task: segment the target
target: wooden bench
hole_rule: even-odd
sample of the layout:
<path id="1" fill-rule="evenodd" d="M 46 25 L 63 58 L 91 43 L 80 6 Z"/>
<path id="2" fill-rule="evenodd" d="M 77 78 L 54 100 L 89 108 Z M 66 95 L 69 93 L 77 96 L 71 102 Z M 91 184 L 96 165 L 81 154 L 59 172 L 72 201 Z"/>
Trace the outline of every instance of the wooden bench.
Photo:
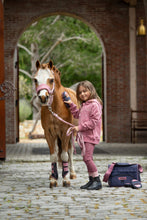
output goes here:
<path id="1" fill-rule="evenodd" d="M 147 131 L 147 111 L 143 111 L 131 110 L 131 142 L 134 143 L 136 142 L 136 131 Z"/>

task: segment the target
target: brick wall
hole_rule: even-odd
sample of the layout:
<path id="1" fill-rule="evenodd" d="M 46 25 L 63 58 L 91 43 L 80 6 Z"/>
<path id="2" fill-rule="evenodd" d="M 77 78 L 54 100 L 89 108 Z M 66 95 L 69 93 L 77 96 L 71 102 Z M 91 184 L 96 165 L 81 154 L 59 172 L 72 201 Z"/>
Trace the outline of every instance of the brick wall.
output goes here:
<path id="1" fill-rule="evenodd" d="M 58 0 L 54 1 L 46 0 L 41 1 L 39 0 L 16 0 L 14 1 L 8 0 L 4 2 L 5 35 L 5 75 L 6 79 L 14 82 L 14 65 L 13 61 L 14 57 L 14 50 L 20 36 L 27 27 L 34 21 L 42 17 L 60 13 L 66 15 L 70 15 L 81 19 L 92 27 L 100 38 L 103 44 L 105 65 L 104 69 L 106 70 L 104 74 L 105 90 L 105 101 L 104 99 L 105 107 L 105 134 L 107 142 L 131 142 L 130 104 L 130 86 L 129 63 L 129 5 L 120 0 L 115 0 L 111 1 L 105 0 L 75 0 L 71 2 L 68 0 Z M 141 108 L 145 108 L 142 93 L 146 87 L 144 84 L 144 80 L 146 76 L 146 55 L 143 53 L 147 54 L 145 44 L 147 40 L 145 38 L 141 41 L 137 40 L 137 47 L 140 48 L 137 52 L 137 66 L 138 64 L 137 75 L 140 68 L 140 64 L 142 61 L 142 66 L 141 75 L 138 77 L 140 82 L 138 86 L 139 95 L 137 101 L 141 99 Z M 15 143 L 16 136 L 15 109 L 15 98 L 6 101 L 6 139 L 7 143 Z M 144 6 L 141 10 L 143 2 L 141 0 L 137 8 L 137 13 L 143 12 L 145 17 Z M 139 86 L 143 83 L 143 89 Z"/>
<path id="2" fill-rule="evenodd" d="M 147 110 L 147 70 L 147 66 L 145 65 L 147 57 L 146 51 L 147 50 L 146 45 L 146 43 L 147 37 L 141 36 L 137 36 L 136 39 L 136 43 L 137 59 L 136 57 L 137 63 L 137 106 L 139 110 Z M 136 23 L 138 27 L 140 20 L 140 18 L 144 19 L 144 25 L 146 21 L 145 13 L 145 9 L 143 6 L 142 1 L 143 0 L 139 1 L 136 9 L 137 17 Z M 147 1 L 146 4 L 147 6 Z"/>

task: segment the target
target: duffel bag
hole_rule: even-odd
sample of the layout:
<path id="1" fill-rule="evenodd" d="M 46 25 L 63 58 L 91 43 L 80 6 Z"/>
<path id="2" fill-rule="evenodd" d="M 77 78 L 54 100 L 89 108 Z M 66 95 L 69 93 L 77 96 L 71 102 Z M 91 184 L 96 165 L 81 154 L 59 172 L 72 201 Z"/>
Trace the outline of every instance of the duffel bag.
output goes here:
<path id="1" fill-rule="evenodd" d="M 144 172 L 143 171 L 143 169 L 140 164 L 121 163 L 120 163 L 113 163 L 110 165 L 108 165 L 108 169 L 104 176 L 103 180 L 104 182 L 108 182 L 108 185 L 111 187 L 131 186 L 132 186 L 132 182 L 135 180 L 141 182 L 140 173 Z"/>

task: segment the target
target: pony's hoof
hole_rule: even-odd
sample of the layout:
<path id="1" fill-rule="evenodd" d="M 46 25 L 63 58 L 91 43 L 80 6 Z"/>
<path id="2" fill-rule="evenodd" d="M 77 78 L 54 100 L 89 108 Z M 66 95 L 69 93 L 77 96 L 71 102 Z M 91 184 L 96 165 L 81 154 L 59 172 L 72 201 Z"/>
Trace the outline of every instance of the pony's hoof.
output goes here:
<path id="1" fill-rule="evenodd" d="M 49 180 L 53 179 L 52 178 L 52 175 L 50 173 Z"/>
<path id="2" fill-rule="evenodd" d="M 70 181 L 66 180 L 63 180 L 63 187 L 70 187 Z"/>
<path id="3" fill-rule="evenodd" d="M 50 188 L 57 187 L 58 185 L 56 180 L 51 180 L 50 183 Z"/>
<path id="4" fill-rule="evenodd" d="M 76 179 L 77 177 L 75 172 L 71 172 L 73 173 L 70 173 L 70 179 Z"/>

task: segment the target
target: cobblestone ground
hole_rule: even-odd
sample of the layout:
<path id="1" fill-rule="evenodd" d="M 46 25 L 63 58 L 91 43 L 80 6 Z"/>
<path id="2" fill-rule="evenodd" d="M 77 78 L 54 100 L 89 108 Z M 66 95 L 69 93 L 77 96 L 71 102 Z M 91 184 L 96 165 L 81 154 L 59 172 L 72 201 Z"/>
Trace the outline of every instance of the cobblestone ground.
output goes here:
<path id="1" fill-rule="evenodd" d="M 49 182 L 48 178 L 50 173 L 50 161 L 37 161 L 33 160 L 27 161 L 10 160 L 9 157 L 6 162 L 0 164 L 0 220 L 26 219 L 37 219 L 46 220 L 50 219 L 63 220 L 61 219 L 67 220 L 72 219 L 77 220 L 81 219 L 86 220 L 123 219 L 123 220 L 134 219 L 147 219 L 147 156 L 129 156 L 107 155 L 94 154 L 94 159 L 95 161 L 102 179 L 107 169 L 107 165 L 113 162 L 124 162 L 139 163 L 143 166 L 144 171 L 141 175 L 143 188 L 137 190 L 135 189 L 122 187 L 120 188 L 113 187 L 109 188 L 107 183 L 103 183 L 103 189 L 96 191 L 81 190 L 80 186 L 86 183 L 87 179 L 87 173 L 86 168 L 82 160 L 81 155 L 75 155 L 74 158 L 75 169 L 77 174 L 77 179 L 71 181 L 71 186 L 68 188 L 62 187 L 61 170 L 59 167 L 59 176 L 58 187 L 51 189 L 49 187 Z"/>

